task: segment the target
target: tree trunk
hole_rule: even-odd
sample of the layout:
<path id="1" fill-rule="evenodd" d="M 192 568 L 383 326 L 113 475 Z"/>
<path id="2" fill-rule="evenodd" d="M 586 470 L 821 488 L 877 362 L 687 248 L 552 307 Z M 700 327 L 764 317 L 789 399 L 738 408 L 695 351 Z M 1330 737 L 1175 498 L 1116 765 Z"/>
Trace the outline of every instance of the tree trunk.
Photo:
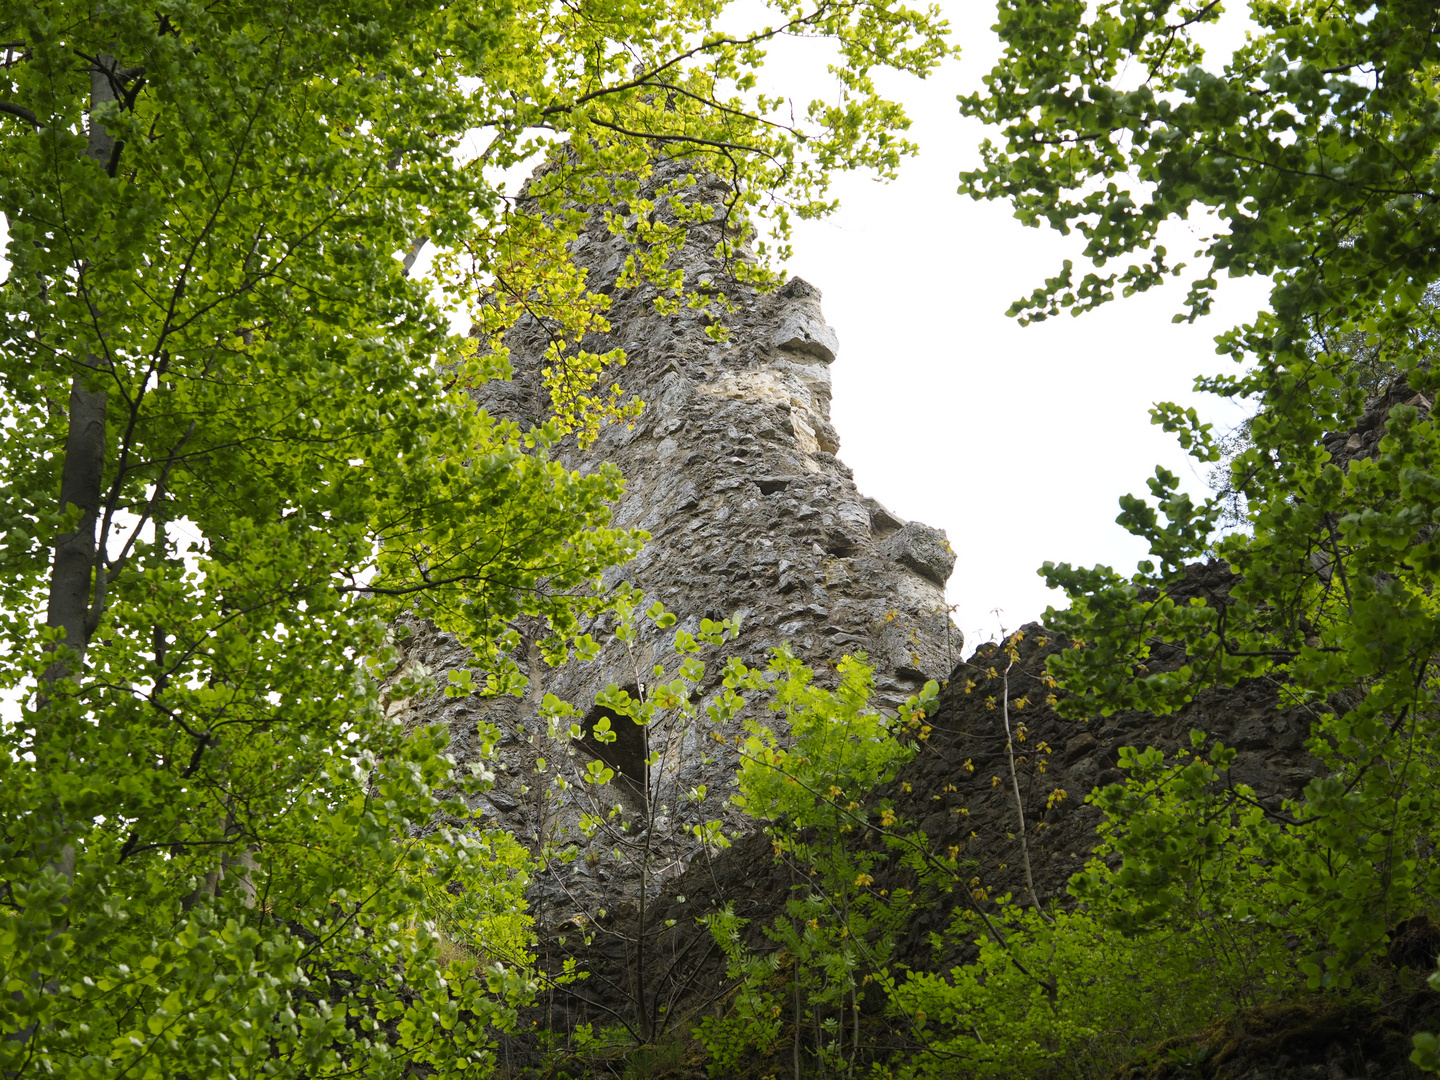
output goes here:
<path id="1" fill-rule="evenodd" d="M 92 599 L 92 579 L 103 593 L 103 578 L 95 578 L 98 548 L 96 534 L 102 490 L 106 443 L 106 392 L 89 390 L 82 370 L 72 380 L 59 502 L 61 512 L 73 505 L 82 511 L 75 529 L 56 538 L 47 599 L 47 626 L 64 629 L 68 657 L 51 664 L 42 679 L 41 701 L 46 697 L 45 688 L 70 674 L 79 672 L 99 611 L 100 595 Z M 95 107 L 117 99 L 109 72 L 115 65 L 113 57 L 101 53 L 91 71 L 91 112 L 86 155 L 107 171 L 114 166 L 115 139 L 93 118 Z M 40 860 L 67 882 L 73 885 L 76 867 L 75 847 L 66 843 L 57 850 L 48 843 L 38 853 Z M 40 1028 L 32 1022 L 7 1037 L 28 1044 Z M 57 992 L 59 981 L 34 973 L 32 977 L 48 995 Z M 92 371 L 99 369 L 104 360 L 88 349 L 82 364 Z M 39 743 L 49 735 L 42 717 L 37 734 Z M 62 918 L 54 933 L 59 934 L 69 921 Z M 18 990 L 11 996 L 18 1000 L 24 996 Z"/>
<path id="2" fill-rule="evenodd" d="M 801 1025 L 802 1021 L 800 983 L 800 965 L 798 956 L 793 959 L 794 1028 L 792 1051 L 794 1080 L 801 1080 Z"/>
<path id="3" fill-rule="evenodd" d="M 81 370 L 72 380 L 59 502 L 61 511 L 73 505 L 82 512 L 75 529 L 58 537 L 50 576 L 46 625 L 65 630 L 65 645 L 72 653 L 76 672 L 83 662 L 89 639 L 100 613 L 97 602 L 104 583 L 97 574 L 100 550 L 96 535 L 102 488 L 106 446 L 106 391 L 89 389 L 85 377 L 90 372 Z M 114 57 L 101 53 L 91 69 L 91 115 L 85 155 L 107 172 L 112 166 L 116 145 L 113 136 L 93 118 L 96 108 L 117 99 L 110 72 L 115 67 Z M 72 669 L 62 661 L 51 666 L 46 675 L 47 684 L 70 673 Z M 82 361 L 91 372 L 100 368 L 104 359 L 90 350 Z"/>
<path id="4" fill-rule="evenodd" d="M 645 971 L 647 923 L 647 897 L 650 850 L 654 827 L 653 815 L 649 811 L 647 786 L 647 804 L 645 813 L 646 831 L 640 866 L 640 885 L 637 910 L 638 931 L 636 948 L 635 983 L 635 998 L 642 1040 L 649 1043 L 654 1035 L 647 1005 L 647 992 Z"/>
<path id="5" fill-rule="evenodd" d="M 106 392 L 87 390 L 82 374 L 72 380 L 60 497 L 61 510 L 71 506 L 79 507 L 81 516 L 74 531 L 61 535 L 56 542 L 49 587 L 47 625 L 65 630 L 65 646 L 74 652 L 76 669 L 83 662 L 91 629 L 92 592 L 98 551 L 96 533 L 106 445 Z M 65 676 L 71 669 L 63 663 L 56 663 L 47 674 L 47 682 Z M 96 356 L 87 356 L 87 366 L 96 367 Z"/>

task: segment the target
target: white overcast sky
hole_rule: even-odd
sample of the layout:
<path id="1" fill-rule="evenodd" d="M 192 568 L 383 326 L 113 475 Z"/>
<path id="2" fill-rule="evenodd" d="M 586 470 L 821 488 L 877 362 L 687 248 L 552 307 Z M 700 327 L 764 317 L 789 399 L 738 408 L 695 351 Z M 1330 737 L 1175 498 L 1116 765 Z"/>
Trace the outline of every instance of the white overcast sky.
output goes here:
<path id="1" fill-rule="evenodd" d="M 818 287 L 842 348 L 832 370 L 835 389 L 833 419 L 841 437 L 840 457 L 853 468 L 859 488 L 900 515 L 944 529 L 959 558 L 948 589 L 957 622 L 973 647 L 1003 624 L 1013 629 L 1064 598 L 1047 590 L 1035 571 L 1046 559 L 1131 570 L 1145 547 L 1114 523 L 1119 495 L 1143 492 L 1158 462 L 1181 475 L 1196 495 L 1205 492 L 1204 471 L 1148 420 L 1149 406 L 1164 399 L 1194 405 L 1222 431 L 1243 418 L 1238 406 L 1191 394 L 1195 375 L 1233 369 L 1231 360 L 1215 355 L 1214 337 L 1264 305 L 1267 283 L 1224 279 L 1213 314 L 1193 325 L 1171 323 L 1184 295 L 1182 280 L 1078 318 L 1063 317 L 1023 328 L 1003 312 L 1074 256 L 1081 271 L 1080 239 L 1022 227 L 1003 203 L 977 202 L 956 193 L 958 171 L 976 164 L 984 128 L 958 115 L 956 94 L 977 88 L 999 53 L 992 2 L 953 0 L 943 6 L 963 55 L 927 81 L 896 77 L 881 82 L 883 90 L 906 104 L 921 151 L 889 185 L 861 176 L 842 177 L 835 186 L 843 207 L 826 221 L 799 224 L 788 270 Z M 814 51 L 775 49 L 770 60 L 774 81 L 796 86 L 796 99 L 825 95 L 824 60 Z M 1167 243 L 1173 260 L 1192 255 L 1205 222 L 1177 223 Z M 1244 15 L 1237 24 L 1209 31 L 1216 67 L 1244 35 Z"/>

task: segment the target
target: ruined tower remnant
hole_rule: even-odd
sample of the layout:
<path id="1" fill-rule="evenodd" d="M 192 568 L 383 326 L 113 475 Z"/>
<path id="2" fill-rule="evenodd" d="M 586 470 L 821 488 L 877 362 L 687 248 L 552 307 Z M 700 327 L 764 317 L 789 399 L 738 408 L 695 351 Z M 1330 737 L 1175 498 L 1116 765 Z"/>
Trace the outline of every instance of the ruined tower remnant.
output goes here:
<path id="1" fill-rule="evenodd" d="M 563 456 L 572 469 L 613 461 L 626 477 L 626 494 L 614 512 L 617 525 L 642 528 L 652 536 L 636 560 L 612 571 L 688 622 L 741 615 L 739 639 L 707 655 L 711 674 L 701 693 L 714 694 L 725 654 L 759 666 L 782 641 L 825 678 L 843 654 L 864 652 L 876 669 L 877 706 L 894 708 L 931 679 L 943 680 L 960 658 L 962 638 L 950 619 L 943 589 L 955 559 L 943 532 L 893 514 L 855 489 L 851 471 L 836 457 L 840 439 L 830 421 L 830 368 L 839 348 L 822 314 L 820 290 L 796 278 L 768 296 L 735 284 L 712 253 L 720 224 L 693 227 L 681 254 L 687 282 L 721 282 L 736 307 L 723 344 L 705 334 L 710 315 L 686 308 L 664 317 L 653 308 L 654 290 L 615 287 L 629 249 L 598 214 L 572 247 L 593 288 L 611 295 L 610 333 L 584 343 L 596 352 L 622 345 L 630 359 L 614 376 L 626 392 L 646 402 L 633 428 L 612 424 L 586 451 L 570 447 Z M 534 650 L 519 660 L 533 687 L 523 700 L 432 699 L 402 704 L 428 721 L 443 719 L 451 728 L 453 749 L 461 761 L 476 754 L 475 724 L 482 716 L 503 729 L 496 786 L 481 807 L 518 835 L 538 840 L 542 825 L 584 848 L 586 840 L 574 826 L 579 807 L 539 806 L 534 789 L 535 711 L 542 693 L 554 693 L 594 718 L 595 696 L 608 684 L 634 688 L 639 673 L 668 662 L 669 632 L 641 640 L 638 658 L 611 644 L 593 661 L 546 670 Z M 676 870 L 694 853 L 683 832 L 690 818 L 733 818 L 726 805 L 736 765 L 733 749 L 698 739 L 667 758 L 687 789 L 704 783 L 711 794 L 707 807 L 672 808 L 669 833 Z M 485 387 L 480 403 L 495 414 L 532 424 L 542 412 L 533 375 L 546 344 L 544 328 L 527 316 L 508 335 L 515 380 Z M 579 857 L 555 870 L 546 915 L 562 916 L 581 893 L 612 895 L 624 883 Z M 452 637 L 418 626 L 407 655 L 439 674 L 464 664 L 466 656 Z M 615 744 L 585 743 L 581 752 L 605 755 L 634 786 L 645 749 L 621 723 Z M 700 193 L 719 205 L 725 185 L 713 180 Z"/>

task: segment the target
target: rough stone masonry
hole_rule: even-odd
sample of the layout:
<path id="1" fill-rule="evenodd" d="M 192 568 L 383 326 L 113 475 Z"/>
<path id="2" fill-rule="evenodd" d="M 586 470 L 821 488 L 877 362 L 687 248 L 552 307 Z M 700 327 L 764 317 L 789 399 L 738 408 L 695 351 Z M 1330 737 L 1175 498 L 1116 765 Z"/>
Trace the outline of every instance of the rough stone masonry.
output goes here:
<path id="1" fill-rule="evenodd" d="M 596 352 L 623 345 L 629 362 L 614 375 L 625 391 L 646 403 L 634 426 L 611 425 L 588 450 L 566 449 L 564 463 L 581 471 L 607 460 L 621 466 L 627 491 L 615 512 L 615 524 L 646 529 L 652 536 L 637 559 L 610 572 L 666 606 L 692 631 L 702 618 L 742 617 L 738 639 L 703 655 L 710 669 L 700 694 L 714 695 L 727 654 L 760 666 L 783 640 L 825 680 L 843 654 L 864 652 L 876 669 L 876 706 L 893 709 L 930 679 L 944 680 L 961 657 L 962 637 L 950 618 L 943 589 L 956 559 L 942 531 L 900 517 L 856 490 L 851 471 L 836 457 L 840 440 L 828 417 L 837 337 L 823 319 L 820 290 L 797 278 L 767 296 L 735 283 L 712 253 L 719 236 L 719 208 L 728 188 L 713 178 L 699 192 L 718 209 L 713 223 L 692 228 L 679 259 L 688 282 L 717 283 L 737 305 L 723 344 L 705 334 L 709 315 L 689 308 L 669 317 L 655 313 L 653 290 L 615 287 L 630 247 L 596 214 L 572 249 L 593 288 L 611 295 L 610 333 L 584 342 Z M 452 750 L 461 762 L 478 757 L 477 720 L 498 724 L 502 732 L 495 786 L 479 809 L 532 845 L 573 845 L 571 858 L 538 875 L 531 895 L 544 922 L 566 919 L 600 898 L 617 901 L 634 888 L 634 875 L 591 855 L 577 821 L 586 808 L 576 792 L 546 790 L 536 760 L 545 756 L 536 709 L 544 693 L 554 693 L 585 712 L 586 740 L 572 746 L 571 772 L 596 755 L 617 768 L 626 784 L 681 792 L 706 787 L 704 805 L 672 798 L 654 827 L 667 856 L 650 889 L 682 870 L 699 848 L 686 827 L 717 818 L 738 829 L 741 819 L 727 803 L 738 759 L 707 730 L 638 732 L 628 720 L 616 723 L 617 741 L 605 746 L 588 737 L 597 693 L 612 683 L 634 692 L 656 662 L 670 670 L 676 665 L 668 631 L 643 635 L 634 653 L 613 642 L 593 661 L 549 670 L 533 648 L 520 650 L 521 670 L 532 682 L 525 699 L 395 701 L 388 708 L 450 726 Z M 528 316 L 508 334 L 515 379 L 484 387 L 478 405 L 526 425 L 538 421 L 544 406 L 536 370 L 546 343 L 544 328 Z M 417 623 L 407 645 L 407 663 L 422 663 L 438 676 L 467 662 L 465 652 L 451 636 Z M 662 749 L 664 775 L 646 777 L 642 758 Z"/>

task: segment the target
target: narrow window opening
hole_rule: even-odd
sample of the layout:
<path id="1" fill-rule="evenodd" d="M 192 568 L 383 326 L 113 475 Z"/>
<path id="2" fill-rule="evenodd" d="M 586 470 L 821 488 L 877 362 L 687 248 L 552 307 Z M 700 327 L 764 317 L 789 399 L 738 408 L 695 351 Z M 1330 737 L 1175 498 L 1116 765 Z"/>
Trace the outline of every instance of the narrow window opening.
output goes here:
<path id="1" fill-rule="evenodd" d="M 611 784 L 626 801 L 644 808 L 648 789 L 648 729 L 604 706 L 596 705 L 583 717 L 581 745 L 588 753 L 602 761 L 617 773 Z M 594 737 L 595 726 L 603 718 L 608 719 L 615 739 L 603 743 Z M 638 697 L 638 687 L 632 685 L 621 688 L 632 698 Z"/>

